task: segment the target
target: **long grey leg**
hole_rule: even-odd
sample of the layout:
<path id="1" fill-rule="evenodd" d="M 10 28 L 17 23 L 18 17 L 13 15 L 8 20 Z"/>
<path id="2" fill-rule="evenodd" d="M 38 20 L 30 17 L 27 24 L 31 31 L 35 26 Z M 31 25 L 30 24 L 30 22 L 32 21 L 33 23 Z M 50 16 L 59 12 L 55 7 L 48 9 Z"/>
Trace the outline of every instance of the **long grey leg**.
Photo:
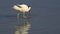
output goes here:
<path id="1" fill-rule="evenodd" d="M 19 24 L 19 12 L 17 15 L 17 20 Z"/>

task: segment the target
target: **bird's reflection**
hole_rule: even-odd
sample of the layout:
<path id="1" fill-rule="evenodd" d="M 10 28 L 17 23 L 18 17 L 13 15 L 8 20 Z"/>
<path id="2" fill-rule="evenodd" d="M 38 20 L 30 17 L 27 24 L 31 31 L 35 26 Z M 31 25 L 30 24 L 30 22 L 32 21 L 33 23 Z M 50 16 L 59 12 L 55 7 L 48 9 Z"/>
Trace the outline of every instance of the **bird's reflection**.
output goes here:
<path id="1" fill-rule="evenodd" d="M 15 29 L 14 34 L 28 34 L 28 31 L 31 25 L 29 22 L 29 19 L 26 18 L 28 18 L 27 15 L 25 19 L 24 17 L 20 19 L 19 18 L 20 16 L 18 14 L 17 18 L 18 20 L 18 24 L 16 28 Z"/>
<path id="2" fill-rule="evenodd" d="M 15 31 L 14 34 L 27 34 L 30 27 L 30 24 L 28 22 L 23 25 L 19 25 L 17 26 Z"/>

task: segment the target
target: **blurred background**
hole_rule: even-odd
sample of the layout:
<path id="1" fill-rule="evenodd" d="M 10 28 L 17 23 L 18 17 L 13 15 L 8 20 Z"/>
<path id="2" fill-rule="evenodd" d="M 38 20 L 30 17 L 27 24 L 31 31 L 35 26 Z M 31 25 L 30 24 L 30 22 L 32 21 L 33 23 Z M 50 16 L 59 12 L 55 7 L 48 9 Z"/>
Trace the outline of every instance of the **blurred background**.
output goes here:
<path id="1" fill-rule="evenodd" d="M 14 30 L 16 27 L 17 24 L 18 26 L 16 15 L 18 12 L 19 11 L 14 11 L 16 10 L 12 9 L 12 6 L 20 3 L 24 3 L 29 5 L 33 8 L 30 10 L 31 18 L 30 16 L 30 21 L 31 27 L 29 31 L 29 34 L 60 34 L 60 0 L 0 0 L 0 34 L 13 34 Z"/>

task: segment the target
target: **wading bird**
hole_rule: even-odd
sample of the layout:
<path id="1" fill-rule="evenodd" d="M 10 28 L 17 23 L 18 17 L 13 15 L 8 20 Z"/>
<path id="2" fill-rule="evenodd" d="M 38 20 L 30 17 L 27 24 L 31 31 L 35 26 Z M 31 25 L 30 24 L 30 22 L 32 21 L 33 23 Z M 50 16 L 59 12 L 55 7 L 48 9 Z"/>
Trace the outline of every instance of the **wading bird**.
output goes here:
<path id="1" fill-rule="evenodd" d="M 31 7 L 25 4 L 16 4 L 18 5 L 15 5 L 14 4 L 13 9 L 17 10 L 21 12 L 23 12 L 23 17 L 25 17 L 25 12 L 30 12 L 28 11 L 32 8 Z M 17 15 L 19 15 L 18 13 Z"/>
<path id="2" fill-rule="evenodd" d="M 27 34 L 28 32 L 27 31 L 29 30 L 30 26 L 29 22 L 27 22 L 23 25 L 21 24 L 16 27 L 16 32 L 15 30 L 14 34 Z M 14 5 L 13 8 L 14 9 L 19 11 L 23 13 L 23 17 L 25 18 L 25 12 L 30 12 L 28 11 L 32 8 L 25 4 L 16 4 L 18 5 Z M 19 12 L 17 15 L 18 19 L 18 24 L 19 22 Z"/>

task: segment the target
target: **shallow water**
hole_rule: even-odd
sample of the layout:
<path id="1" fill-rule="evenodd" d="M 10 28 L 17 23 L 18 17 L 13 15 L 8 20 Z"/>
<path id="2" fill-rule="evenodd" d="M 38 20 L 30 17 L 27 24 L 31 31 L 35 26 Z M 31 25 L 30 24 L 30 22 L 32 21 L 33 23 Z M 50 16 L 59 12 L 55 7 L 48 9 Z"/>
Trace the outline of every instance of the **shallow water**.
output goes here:
<path id="1" fill-rule="evenodd" d="M 0 34 L 13 34 L 14 30 L 18 24 L 17 22 L 17 18 L 16 15 L 18 12 L 12 9 L 12 6 L 19 3 L 25 3 L 31 5 L 32 8 L 30 14 L 31 14 L 30 17 L 31 15 L 29 22 L 30 20 L 31 27 L 29 31 L 29 34 L 60 34 L 60 0 L 28 0 L 30 1 L 26 0 L 28 1 L 22 0 L 23 1 L 19 0 L 18 1 L 16 0 L 1 0 L 0 5 Z"/>

